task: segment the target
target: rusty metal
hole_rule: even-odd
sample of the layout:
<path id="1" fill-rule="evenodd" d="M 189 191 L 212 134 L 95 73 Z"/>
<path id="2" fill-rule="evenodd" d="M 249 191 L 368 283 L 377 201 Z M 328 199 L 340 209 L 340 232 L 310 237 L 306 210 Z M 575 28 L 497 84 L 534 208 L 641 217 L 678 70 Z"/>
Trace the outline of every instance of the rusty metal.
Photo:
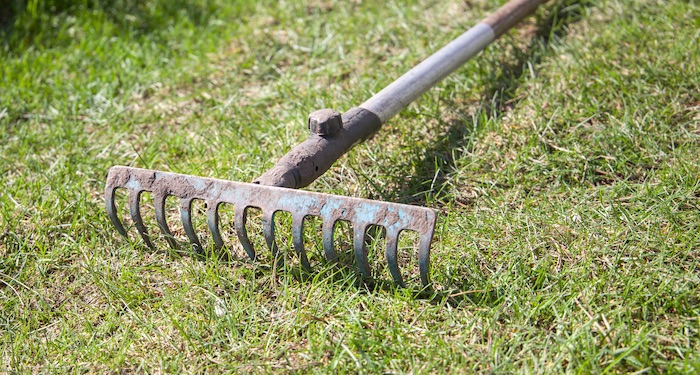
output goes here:
<path id="1" fill-rule="evenodd" d="M 342 114 L 342 126 L 337 132 L 323 136 L 313 133 L 309 135 L 308 139 L 295 147 L 282 157 L 275 166 L 253 181 L 263 185 L 294 188 L 302 188 L 309 185 L 329 169 L 333 164 L 337 160 L 356 144 L 371 137 L 382 125 L 380 118 L 372 112 L 363 108 L 355 107 Z"/>
<path id="2" fill-rule="evenodd" d="M 308 126 L 309 130 L 312 134 L 316 134 L 320 136 L 328 136 L 337 133 L 342 127 L 342 117 L 340 113 L 331 109 L 322 109 L 313 112 L 309 115 Z"/>
<path id="3" fill-rule="evenodd" d="M 404 285 L 397 256 L 399 234 L 406 229 L 417 232 L 420 237 L 418 258 L 420 277 L 424 285 L 429 284 L 429 252 L 436 219 L 434 211 L 429 208 L 275 187 L 120 166 L 109 169 L 105 193 L 108 216 L 121 235 L 127 235 L 118 215 L 114 197 L 116 189 L 123 188 L 128 191 L 130 211 L 134 224 L 146 244 L 150 247 L 155 247 L 140 214 L 140 202 L 143 191 L 153 193 L 156 218 L 161 231 L 172 247 L 177 247 L 165 218 L 165 199 L 171 196 L 179 198 L 182 223 L 189 241 L 199 250 L 202 245 L 192 225 L 191 211 L 193 199 L 206 202 L 207 223 L 216 247 L 220 249 L 224 244 L 220 231 L 218 210 L 221 203 L 233 204 L 234 210 L 234 223 L 239 241 L 251 259 L 256 260 L 256 251 L 248 238 L 246 227 L 247 208 L 256 208 L 262 211 L 264 237 L 269 248 L 276 255 L 278 250 L 275 239 L 274 214 L 281 211 L 289 212 L 292 217 L 292 244 L 304 268 L 311 271 L 302 236 L 304 219 L 308 216 L 316 216 L 322 219 L 322 239 L 325 256 L 330 261 L 338 260 L 333 241 L 335 223 L 341 219 L 353 223 L 354 253 L 362 277 L 371 278 L 371 270 L 367 260 L 367 250 L 365 246 L 366 231 L 371 224 L 385 228 L 387 245 L 385 255 L 392 278 L 399 285 Z"/>

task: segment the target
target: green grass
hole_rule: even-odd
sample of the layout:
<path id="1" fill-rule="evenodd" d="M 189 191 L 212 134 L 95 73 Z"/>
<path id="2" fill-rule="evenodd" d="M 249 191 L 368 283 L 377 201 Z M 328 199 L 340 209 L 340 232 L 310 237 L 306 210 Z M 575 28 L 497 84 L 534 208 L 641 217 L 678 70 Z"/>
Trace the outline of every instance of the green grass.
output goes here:
<path id="1" fill-rule="evenodd" d="M 501 1 L 445 2 L 253 3 L 220 1 L 54 1 L 17 1 L 0 13 L 0 185 L 0 373 L 198 373 L 205 372 L 412 373 L 695 373 L 700 372 L 700 93 L 700 6 L 695 1 L 609 0 L 598 2 L 553 1 L 400 114 L 370 141 L 355 148 L 312 186 L 310 190 L 429 206 L 440 212 L 432 250 L 433 296 L 387 287 L 370 290 L 360 285 L 351 265 L 337 270 L 320 261 L 318 233 L 308 230 L 317 273 L 299 274 L 292 251 L 285 270 L 272 270 L 269 255 L 257 263 L 248 262 L 228 232 L 232 262 L 167 250 L 164 240 L 154 252 L 142 245 L 132 227 L 131 242 L 120 238 L 105 215 L 102 194 L 109 166 L 127 165 L 242 181 L 252 181 L 305 136 L 305 118 L 310 111 L 328 106 L 342 111 L 358 104 L 497 7 Z M 371 254 L 379 279 L 389 280 L 378 243 Z M 195 219 L 209 249 L 203 214 Z M 417 286 L 416 268 L 408 261 L 404 268 Z M 409 254 L 414 245 L 408 237 L 400 246 Z M 288 244 L 289 230 L 280 230 L 280 242 Z M 264 251 L 262 236 L 256 231 L 253 241 Z M 143 210 L 153 231 L 153 213 Z"/>

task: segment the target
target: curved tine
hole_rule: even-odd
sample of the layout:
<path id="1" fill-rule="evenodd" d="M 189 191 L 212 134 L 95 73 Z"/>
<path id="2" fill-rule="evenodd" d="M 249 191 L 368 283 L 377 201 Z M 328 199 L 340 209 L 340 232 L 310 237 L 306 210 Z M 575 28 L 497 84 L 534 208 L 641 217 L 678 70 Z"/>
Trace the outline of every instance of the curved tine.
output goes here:
<path id="1" fill-rule="evenodd" d="M 334 246 L 334 229 L 336 221 L 334 218 L 323 218 L 322 231 L 322 239 L 324 251 L 327 260 L 333 262 L 337 262 L 338 258 Z"/>
<path id="2" fill-rule="evenodd" d="M 166 195 L 162 195 L 156 194 L 154 198 L 154 204 L 156 219 L 159 226 L 162 232 L 171 248 L 178 249 L 178 245 L 169 229 L 165 216 L 165 205 Z"/>
<path id="3" fill-rule="evenodd" d="M 398 239 L 400 232 L 399 230 L 393 227 L 389 227 L 391 228 L 387 228 L 386 235 L 387 249 L 386 247 L 385 253 L 388 265 L 389 270 L 395 283 L 401 287 L 405 287 L 399 267 L 398 262 L 397 255 L 398 243 Z"/>
<path id="4" fill-rule="evenodd" d="M 367 249 L 365 245 L 366 232 L 367 224 L 358 224 L 354 226 L 354 252 L 356 260 L 363 278 L 371 278 L 371 273 L 367 258 Z"/>
<path id="5" fill-rule="evenodd" d="M 206 213 L 207 217 L 207 223 L 217 250 L 220 250 L 224 245 L 222 237 L 219 230 L 219 216 L 218 212 L 219 204 L 218 202 L 207 202 L 207 209 Z"/>
<path id="6" fill-rule="evenodd" d="M 128 237 L 127 233 L 118 217 L 116 204 L 115 201 L 115 196 L 116 187 L 108 186 L 105 191 L 105 197 L 106 211 L 108 216 L 118 232 L 118 233 L 124 237 Z"/>
<path id="7" fill-rule="evenodd" d="M 305 270 L 309 271 L 313 270 L 309 263 L 307 255 L 305 250 L 303 241 L 304 215 L 293 216 L 292 229 L 292 239 L 293 245 L 297 254 L 300 258 L 302 265 Z"/>
<path id="8" fill-rule="evenodd" d="M 188 238 L 194 247 L 196 252 L 200 254 L 203 253 L 203 248 L 199 239 L 195 232 L 192 222 L 191 214 L 192 208 L 193 199 L 189 198 L 181 198 L 179 207 L 181 218 L 182 224 Z"/>
<path id="9" fill-rule="evenodd" d="M 245 206 L 237 205 L 234 208 L 234 223 L 237 235 L 238 238 L 251 260 L 256 260 L 256 254 L 254 249 L 248 238 L 247 233 L 246 227 L 247 215 L 247 211 Z"/>
<path id="10" fill-rule="evenodd" d="M 281 265 L 282 260 L 279 256 L 278 248 L 276 244 L 275 237 L 275 227 L 274 218 L 276 211 L 269 210 L 264 212 L 263 213 L 262 221 L 263 227 L 263 234 L 266 241 L 267 245 L 276 261 L 278 262 L 278 266 Z"/>
<path id="11" fill-rule="evenodd" d="M 154 246 L 151 241 L 146 227 L 143 222 L 140 211 L 140 198 L 142 191 L 138 191 L 129 189 L 129 206 L 130 214 L 135 225 L 144 242 L 149 248 L 154 249 Z"/>
<path id="12" fill-rule="evenodd" d="M 421 234 L 419 249 L 419 270 L 422 283 L 424 287 L 428 286 L 430 282 L 429 277 L 429 265 L 430 247 L 432 239 L 433 233 L 432 231 Z"/>

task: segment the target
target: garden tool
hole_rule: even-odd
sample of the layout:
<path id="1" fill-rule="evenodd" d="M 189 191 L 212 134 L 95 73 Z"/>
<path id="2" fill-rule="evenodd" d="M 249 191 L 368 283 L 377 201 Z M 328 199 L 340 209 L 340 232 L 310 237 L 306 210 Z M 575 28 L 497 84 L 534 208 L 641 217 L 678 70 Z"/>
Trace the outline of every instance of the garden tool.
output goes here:
<path id="1" fill-rule="evenodd" d="M 391 118 L 432 87 L 477 54 L 521 20 L 535 11 L 544 0 L 511 0 L 492 14 L 423 61 L 366 101 L 342 114 L 329 109 L 312 112 L 308 120 L 309 138 L 285 154 L 273 167 L 251 183 L 238 182 L 122 166 L 111 167 L 107 177 L 105 197 L 108 216 L 119 233 L 126 237 L 127 233 L 119 218 L 115 201 L 115 191 L 122 188 L 128 191 L 129 211 L 135 226 L 147 246 L 155 247 L 141 216 L 140 203 L 142 192 L 149 192 L 153 195 L 156 221 L 170 246 L 178 247 L 166 220 L 165 201 L 170 195 L 179 198 L 179 209 L 185 233 L 195 248 L 201 249 L 202 245 L 192 224 L 192 205 L 194 200 L 205 201 L 207 222 L 216 248 L 225 246 L 220 231 L 219 206 L 224 203 L 233 204 L 235 232 L 250 259 L 256 260 L 256 251 L 248 237 L 246 226 L 249 207 L 262 210 L 263 237 L 276 258 L 279 250 L 275 240 L 275 214 L 283 210 L 292 215 L 292 244 L 304 268 L 311 269 L 304 245 L 303 230 L 305 218 L 314 215 L 322 220 L 322 240 L 325 257 L 331 262 L 339 259 L 334 244 L 335 225 L 340 219 L 352 223 L 354 255 L 362 278 L 371 278 L 366 239 L 369 226 L 382 226 L 385 230 L 386 244 L 385 255 L 389 271 L 396 285 L 405 286 L 398 262 L 398 241 L 402 231 L 415 231 L 419 234 L 418 266 L 422 286 L 429 286 L 429 263 L 430 249 L 436 222 L 436 212 L 430 208 L 298 190 L 309 185 L 331 167 L 333 163 L 357 144 L 371 137 Z"/>

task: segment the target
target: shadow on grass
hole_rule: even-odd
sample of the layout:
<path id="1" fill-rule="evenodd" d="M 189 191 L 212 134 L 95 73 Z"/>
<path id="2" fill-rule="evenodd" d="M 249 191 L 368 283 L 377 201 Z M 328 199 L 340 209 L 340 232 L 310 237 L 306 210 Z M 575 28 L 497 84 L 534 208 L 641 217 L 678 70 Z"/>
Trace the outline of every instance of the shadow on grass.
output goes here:
<path id="1" fill-rule="evenodd" d="M 434 145 L 428 149 L 420 151 L 416 150 L 415 155 L 421 155 L 403 167 L 406 171 L 413 165 L 418 173 L 408 181 L 408 187 L 403 190 L 404 197 L 398 197 L 404 203 L 423 204 L 420 192 L 430 190 L 438 203 L 446 203 L 447 196 L 440 194 L 448 182 L 446 176 L 438 173 L 442 170 L 454 170 L 456 162 L 452 150 L 463 146 L 467 141 L 474 126 L 473 113 L 485 115 L 487 120 L 501 117 L 520 100 L 514 95 L 523 81 L 526 70 L 536 67 L 548 50 L 552 41 L 566 35 L 569 26 L 581 20 L 586 8 L 594 4 L 590 1 L 579 1 L 563 0 L 546 7 L 546 12 L 539 13 L 529 45 L 525 49 L 514 48 L 515 58 L 505 58 L 500 61 L 500 69 L 493 71 L 486 81 L 493 82 L 484 89 L 481 101 L 476 110 L 470 108 L 460 109 L 456 102 L 442 99 L 447 105 L 456 110 L 459 120 L 440 123 L 448 128 Z M 503 296 L 502 292 L 482 288 L 469 277 L 469 271 L 462 266 L 458 275 L 463 275 L 462 281 L 455 277 L 442 291 L 436 291 L 417 289 L 413 291 L 416 298 L 427 299 L 434 303 L 447 303 L 453 306 L 468 304 L 477 304 L 483 306 L 495 306 L 501 303 Z M 391 283 L 379 282 L 372 287 L 385 290 L 396 287 Z M 390 186 L 406 185 L 406 181 L 394 181 Z M 383 198 L 398 198 L 386 196 L 387 192 Z"/>
<path id="2" fill-rule="evenodd" d="M 73 39 L 63 30 L 81 19 L 88 23 L 92 22 L 107 23 L 112 27 L 114 35 L 129 34 L 133 36 L 156 34 L 170 26 L 184 21 L 196 27 L 208 24 L 209 20 L 217 14 L 218 10 L 214 3 L 209 1 L 169 0 L 148 0 L 144 1 L 128 0 L 49 0 L 32 2 L 28 0 L 14 0 L 7 6 L 0 7 L 0 37 L 6 49 L 11 52 L 20 52 L 30 46 L 38 44 L 49 47 L 67 43 Z"/>
<path id="3" fill-rule="evenodd" d="M 354 255 L 347 252 L 340 252 L 337 262 L 328 261 L 323 257 L 319 257 L 317 262 L 310 271 L 305 269 L 297 262 L 292 261 L 287 257 L 297 257 L 294 253 L 280 254 L 280 258 L 270 258 L 251 260 L 247 255 L 238 253 L 229 243 L 220 249 L 214 248 L 213 244 L 205 244 L 202 248 L 185 240 L 171 237 L 176 247 L 167 246 L 164 235 L 150 237 L 158 246 L 151 248 L 139 238 L 126 238 L 125 241 L 141 252 L 154 252 L 165 256 L 174 261 L 185 258 L 200 262 L 213 262 L 223 266 L 246 269 L 258 278 L 266 278 L 274 280 L 285 275 L 301 283 L 313 283 L 323 280 L 342 290 L 349 288 L 355 288 L 363 293 L 387 293 L 408 292 L 415 299 L 426 300 L 435 305 L 450 304 L 453 308 L 468 304 L 477 304 L 481 306 L 495 307 L 501 303 L 504 297 L 504 292 L 497 290 L 481 290 L 465 288 L 461 289 L 452 285 L 450 289 L 435 290 L 432 284 L 427 287 L 421 286 L 419 280 L 406 281 L 406 287 L 400 288 L 394 281 L 382 276 L 386 270 L 373 270 L 373 277 L 363 278 L 354 260 Z M 257 251 L 269 250 L 264 246 Z M 270 281 L 278 284 L 280 280 Z"/>
<path id="4" fill-rule="evenodd" d="M 442 305 L 447 304 L 453 307 L 457 307 L 465 305 L 477 305 L 489 307 L 495 307 L 502 303 L 505 295 L 502 290 L 460 290 L 456 289 L 446 290 L 436 290 L 431 286 L 423 287 L 418 284 L 414 285 L 407 285 L 402 290 L 397 284 L 390 280 L 381 278 L 375 278 L 363 279 L 359 272 L 349 267 L 327 264 L 316 273 L 310 273 L 299 268 L 287 269 L 298 282 L 309 282 L 316 278 L 328 279 L 338 285 L 352 285 L 356 288 L 367 293 L 395 293 L 400 290 L 407 291 L 414 299 L 425 300 L 434 305 Z"/>
<path id="5" fill-rule="evenodd" d="M 436 116 L 440 122 L 439 127 L 444 130 L 432 147 L 421 150 L 414 150 L 415 159 L 409 161 L 398 169 L 407 170 L 415 169 L 416 173 L 406 181 L 403 176 L 385 185 L 390 187 L 403 186 L 405 188 L 380 192 L 380 199 L 394 200 L 410 204 L 424 204 L 423 196 L 426 191 L 439 203 L 445 203 L 448 198 L 443 192 L 449 177 L 442 171 L 452 171 L 457 166 L 453 150 L 466 145 L 474 127 L 474 117 L 489 120 L 501 117 L 518 102 L 515 93 L 523 81 L 527 69 L 535 69 L 550 47 L 551 40 L 565 36 L 570 25 L 580 21 L 586 8 L 592 6 L 594 2 L 587 0 L 560 0 L 550 5 L 544 4 L 545 12 L 538 13 L 535 25 L 535 30 L 527 47 L 523 49 L 513 46 L 514 59 L 512 56 L 502 58 L 499 63 L 500 69 L 493 70 L 486 80 L 491 83 L 484 88 L 481 101 L 476 108 L 459 108 L 463 105 L 451 99 L 441 98 L 439 99 L 456 113 L 456 118 L 450 121 L 446 121 Z M 401 190 L 401 196 L 394 196 L 397 192 Z"/>

